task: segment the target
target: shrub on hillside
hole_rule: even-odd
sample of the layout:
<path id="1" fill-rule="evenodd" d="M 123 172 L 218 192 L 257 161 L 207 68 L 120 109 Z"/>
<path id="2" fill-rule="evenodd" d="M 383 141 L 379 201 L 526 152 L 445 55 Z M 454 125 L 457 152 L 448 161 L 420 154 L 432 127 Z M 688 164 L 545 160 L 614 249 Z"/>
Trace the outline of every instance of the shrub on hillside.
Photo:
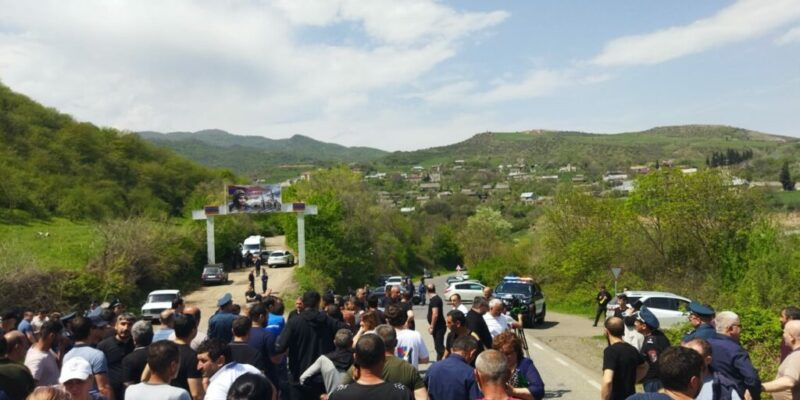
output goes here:
<path id="1" fill-rule="evenodd" d="M 86 269 L 99 279 L 98 298 L 114 296 L 129 304 L 137 304 L 144 295 L 151 290 L 180 287 L 186 284 L 180 281 L 180 277 L 199 275 L 199 264 L 195 262 L 196 255 L 203 252 L 203 236 L 200 230 L 192 226 L 181 226 L 155 222 L 140 218 L 112 221 L 101 226 L 100 231 L 105 240 L 105 249 Z"/>

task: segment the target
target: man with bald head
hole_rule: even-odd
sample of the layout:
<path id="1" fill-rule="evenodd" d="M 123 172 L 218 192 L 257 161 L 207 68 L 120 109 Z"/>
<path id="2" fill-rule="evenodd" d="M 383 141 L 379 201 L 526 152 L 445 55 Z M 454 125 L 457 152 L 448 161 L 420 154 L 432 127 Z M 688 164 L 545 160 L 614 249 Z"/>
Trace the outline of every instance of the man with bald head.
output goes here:
<path id="1" fill-rule="evenodd" d="M 619 317 L 611 317 L 605 321 L 604 330 L 609 344 L 604 351 L 603 358 L 603 374 L 601 390 L 601 400 L 623 400 L 635 393 L 635 384 L 644 377 L 649 369 L 649 365 L 642 354 L 634 347 L 623 340 L 625 329 L 624 321 Z"/>
<path id="2" fill-rule="evenodd" d="M 790 320 L 784 325 L 783 336 L 784 342 L 791 347 L 792 351 L 781 363 L 779 367 L 776 379 L 772 381 L 764 383 L 762 387 L 764 392 L 772 393 L 774 399 L 783 400 L 800 399 L 800 352 L 796 351 L 800 348 L 800 320 Z"/>
<path id="3" fill-rule="evenodd" d="M 7 332 L 4 336 L 7 342 L 7 348 L 6 352 L 8 359 L 20 364 L 24 363 L 25 358 L 27 351 L 30 346 L 30 342 L 29 342 L 26 334 L 18 330 Z"/>
<path id="4" fill-rule="evenodd" d="M 707 340 L 712 348 L 712 369 L 726 378 L 721 381 L 721 400 L 731 399 L 730 394 L 733 389 L 739 397 L 744 398 L 745 391 L 749 391 L 752 398 L 756 399 L 760 398 L 761 384 L 757 371 L 753 366 L 748 354 L 739 343 L 739 339 L 742 329 L 741 322 L 738 315 L 730 311 L 724 311 L 717 314 L 715 321 L 717 336 Z"/>
<path id="5" fill-rule="evenodd" d="M 702 387 L 696 398 L 698 400 L 713 400 L 719 397 L 719 393 L 715 395 L 715 391 L 717 392 L 722 389 L 719 387 L 720 383 L 717 374 L 713 373 L 710 368 L 713 357 L 712 349 L 707 340 L 700 338 L 695 338 L 682 343 L 681 346 L 694 350 L 701 356 L 704 362 L 701 376 L 702 382 Z M 741 400 L 735 391 L 729 393 L 731 400 Z"/>
<path id="6" fill-rule="evenodd" d="M 152 342 L 157 342 L 163 340 L 169 340 L 170 336 L 175 333 L 173 328 L 175 312 L 173 309 L 166 309 L 160 313 L 160 322 L 162 326 L 159 330 L 155 332 Z"/>

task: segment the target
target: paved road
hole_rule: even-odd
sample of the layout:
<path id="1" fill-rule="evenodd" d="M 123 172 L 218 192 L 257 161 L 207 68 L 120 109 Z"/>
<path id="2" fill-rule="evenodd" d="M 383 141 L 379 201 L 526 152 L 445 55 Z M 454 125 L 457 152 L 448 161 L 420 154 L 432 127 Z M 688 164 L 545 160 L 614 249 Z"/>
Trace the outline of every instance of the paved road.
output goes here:
<path id="1" fill-rule="evenodd" d="M 569 400 L 573 399 L 578 400 L 598 398 L 601 378 L 600 369 L 592 370 L 588 369 L 569 357 L 553 349 L 536 337 L 549 337 L 565 335 L 578 336 L 592 336 L 598 334 L 597 329 L 586 329 L 590 325 L 585 318 L 548 312 L 546 323 L 539 327 L 525 330 L 531 356 L 540 373 L 545 384 L 546 398 L 553 398 Z M 427 311 L 427 306 L 414 306 L 416 329 L 421 332 L 432 359 L 436 359 L 431 335 L 427 334 L 428 324 L 426 319 Z M 446 276 L 432 278 L 440 297 L 444 289 Z M 449 311 L 449 306 L 445 305 L 445 311 Z M 420 366 L 424 370 L 428 366 Z"/>
<path id="2" fill-rule="evenodd" d="M 235 304 L 245 305 L 245 296 L 249 283 L 248 279 L 249 269 L 239 269 L 229 273 L 230 283 L 221 285 L 205 286 L 185 296 L 186 305 L 195 305 L 201 308 L 202 317 L 198 329 L 204 333 L 207 329 L 208 319 L 217 309 L 217 300 L 226 293 L 231 293 Z M 268 288 L 273 288 L 274 294 L 280 295 L 280 291 L 288 287 L 294 287 L 293 278 L 294 267 L 288 268 L 276 268 L 270 269 L 265 267 L 269 277 Z M 284 236 L 275 236 L 267 239 L 267 250 L 287 249 Z M 256 277 L 256 288 L 260 289 L 260 277 Z"/>

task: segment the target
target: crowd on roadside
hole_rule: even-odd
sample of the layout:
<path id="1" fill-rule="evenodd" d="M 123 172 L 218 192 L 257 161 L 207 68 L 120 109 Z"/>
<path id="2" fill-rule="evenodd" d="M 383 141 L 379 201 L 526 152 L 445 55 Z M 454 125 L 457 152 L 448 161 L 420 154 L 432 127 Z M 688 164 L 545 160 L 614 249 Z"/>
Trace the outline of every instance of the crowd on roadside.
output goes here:
<path id="1" fill-rule="evenodd" d="M 614 315 L 604 321 L 604 331 L 609 343 L 603 354 L 603 376 L 601 390 L 601 400 L 660 400 L 683 399 L 722 400 L 758 399 L 766 392 L 779 400 L 800 400 L 800 312 L 799 308 L 791 306 L 782 309 L 778 317 L 782 330 L 780 363 L 776 378 L 768 382 L 762 382 L 746 351 L 739 342 L 744 328 L 738 315 L 732 311 L 717 312 L 709 305 L 694 302 L 688 303 L 688 320 L 694 329 L 682 337 L 680 343 L 673 345 L 661 329 L 659 321 L 650 309 L 639 302 L 630 305 L 624 292 L 616 296 L 617 306 Z M 602 285 L 596 297 L 598 306 L 594 326 L 613 298 Z M 636 393 L 636 383 L 641 383 L 645 393 Z"/>
<path id="2" fill-rule="evenodd" d="M 521 339 L 510 330 L 518 325 L 505 315 L 504 303 L 488 295 L 476 297 L 468 309 L 457 294 L 450 297 L 447 309 L 433 284 L 424 287 L 430 328 L 427 333 L 416 331 L 410 292 L 391 285 L 382 296 L 362 288 L 347 296 L 309 292 L 296 299 L 293 311 L 287 312 L 282 300 L 267 290 L 257 295 L 251 286 L 240 304 L 228 293 L 217 300 L 218 310 L 208 318 L 207 331 L 200 333 L 201 310 L 177 300 L 160 314 L 158 326 L 127 312 L 118 301 L 102 308 L 93 304 L 86 312 L 63 315 L 43 309 L 36 313 L 14 310 L 4 312 L 0 340 L 0 399 L 75 399 L 79 400 L 196 399 L 356 399 L 384 396 L 394 399 L 497 399 L 504 398 L 543 399 L 545 386 L 532 360 L 524 355 Z M 431 335 L 435 344 L 430 353 L 421 335 Z M 420 373 L 420 366 L 430 363 L 427 373 Z"/>
<path id="3" fill-rule="evenodd" d="M 240 304 L 228 293 L 217 300 L 218 310 L 208 318 L 207 331 L 200 333 L 201 310 L 177 300 L 161 313 L 157 329 L 150 321 L 139 320 L 116 301 L 106 307 L 91 307 L 85 313 L 62 315 L 45 310 L 3 313 L 0 341 L 0 399 L 76 399 L 80 400 L 229 399 L 320 399 L 343 400 L 369 398 L 404 399 L 544 399 L 544 383 L 532 359 L 524 353 L 522 340 L 514 331 L 520 325 L 507 315 L 504 302 L 493 297 L 490 287 L 467 307 L 457 293 L 447 298 L 448 308 L 432 284 L 426 285 L 428 333 L 416 331 L 411 297 L 398 286 L 389 286 L 382 295 L 361 288 L 344 297 L 310 291 L 295 299 L 294 310 L 287 312 L 282 300 L 268 290 L 255 297 L 252 286 Z M 690 303 L 689 320 L 696 328 L 673 347 L 648 308 L 630 306 L 622 296 L 616 314 L 603 322 L 609 345 L 604 351 L 601 399 L 757 399 L 765 392 L 778 399 L 800 399 L 800 309 L 788 307 L 779 315 L 784 330 L 782 360 L 776 380 L 762 383 L 738 339 L 743 327 L 737 315 L 731 311 L 716 312 L 706 304 Z M 430 335 L 435 348 L 427 349 L 422 334 Z M 641 383 L 645 393 L 636 393 L 636 382 Z M 419 370 L 422 365 L 431 364 L 423 375 Z"/>

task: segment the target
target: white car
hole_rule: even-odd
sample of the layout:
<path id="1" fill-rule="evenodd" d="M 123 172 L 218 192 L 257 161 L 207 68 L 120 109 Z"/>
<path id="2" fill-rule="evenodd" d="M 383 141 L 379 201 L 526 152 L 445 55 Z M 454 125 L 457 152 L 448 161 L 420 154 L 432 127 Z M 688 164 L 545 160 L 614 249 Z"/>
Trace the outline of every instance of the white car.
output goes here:
<path id="1" fill-rule="evenodd" d="M 391 276 L 385 280 L 385 286 L 390 286 L 395 285 L 402 286 L 403 277 L 401 276 Z"/>
<path id="2" fill-rule="evenodd" d="M 632 305 L 639 301 L 653 313 L 659 321 L 660 327 L 666 328 L 687 322 L 688 314 L 687 306 L 692 300 L 669 292 L 645 291 L 627 291 L 622 293 L 628 297 L 628 304 Z M 615 310 L 619 308 L 615 299 L 607 306 L 607 316 L 613 316 Z"/>
<path id="3" fill-rule="evenodd" d="M 292 253 L 288 251 L 282 250 L 272 251 L 269 256 L 267 260 L 267 265 L 271 268 L 278 266 L 291 266 L 295 264 L 295 259 Z"/>
<path id="4" fill-rule="evenodd" d="M 142 306 L 141 310 L 142 318 L 146 320 L 159 320 L 161 312 L 172 307 L 173 300 L 181 297 L 180 291 L 175 289 L 169 289 L 165 290 L 157 290 L 150 293 L 147 298 L 147 302 Z"/>
<path id="5" fill-rule="evenodd" d="M 476 281 L 457 281 L 459 282 L 454 282 L 444 290 L 444 299 L 449 299 L 454 294 L 459 294 L 463 303 L 472 303 L 474 298 L 478 296 L 483 296 L 484 285 Z"/>

